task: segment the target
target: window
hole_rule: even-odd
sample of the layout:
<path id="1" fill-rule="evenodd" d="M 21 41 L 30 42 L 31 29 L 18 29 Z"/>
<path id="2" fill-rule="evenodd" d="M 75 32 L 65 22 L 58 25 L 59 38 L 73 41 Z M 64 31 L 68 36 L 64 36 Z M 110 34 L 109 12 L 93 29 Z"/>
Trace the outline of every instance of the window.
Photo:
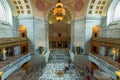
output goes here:
<path id="1" fill-rule="evenodd" d="M 114 10 L 113 15 L 113 19 L 112 17 L 113 21 L 116 21 L 120 20 L 120 1 L 119 1 Z"/>
<path id="2" fill-rule="evenodd" d="M 7 21 L 7 17 L 5 8 L 1 2 L 0 0 L 0 20 L 5 21 Z"/>
<path id="3" fill-rule="evenodd" d="M 8 0 L 0 0 L 0 21 L 3 22 L 8 23 L 12 25 L 12 14 L 11 9 L 7 1 Z"/>

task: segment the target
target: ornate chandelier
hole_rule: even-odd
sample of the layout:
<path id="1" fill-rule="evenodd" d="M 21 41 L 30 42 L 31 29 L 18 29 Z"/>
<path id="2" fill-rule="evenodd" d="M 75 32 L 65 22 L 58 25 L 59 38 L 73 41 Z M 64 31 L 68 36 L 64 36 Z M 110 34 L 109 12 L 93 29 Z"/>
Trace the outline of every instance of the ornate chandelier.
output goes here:
<path id="1" fill-rule="evenodd" d="M 65 8 L 64 8 L 62 3 L 59 1 L 61 0 L 59 0 L 56 5 L 56 6 L 53 11 L 53 13 L 56 17 L 57 22 L 58 21 L 62 21 L 64 15 L 66 15 L 66 13 Z"/>
<path id="2" fill-rule="evenodd" d="M 62 21 L 63 19 L 63 17 L 61 16 L 56 16 L 56 20 L 58 21 Z"/>

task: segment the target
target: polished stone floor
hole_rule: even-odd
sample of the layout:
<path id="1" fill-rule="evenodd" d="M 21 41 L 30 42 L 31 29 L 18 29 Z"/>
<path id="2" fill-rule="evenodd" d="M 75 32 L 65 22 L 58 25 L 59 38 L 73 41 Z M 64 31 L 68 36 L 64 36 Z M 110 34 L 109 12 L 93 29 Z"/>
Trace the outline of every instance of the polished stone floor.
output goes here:
<path id="1" fill-rule="evenodd" d="M 49 61 L 46 66 L 42 75 L 39 79 L 40 80 L 81 80 L 78 75 L 77 75 L 75 70 L 74 67 L 75 66 L 71 66 L 69 70 L 68 71 L 64 73 L 63 70 L 64 70 L 65 66 L 68 66 L 68 60 L 70 57 L 68 52 L 66 51 L 51 51 L 49 59 Z M 62 71 L 63 73 L 61 76 L 59 76 L 55 73 L 58 71 Z"/>

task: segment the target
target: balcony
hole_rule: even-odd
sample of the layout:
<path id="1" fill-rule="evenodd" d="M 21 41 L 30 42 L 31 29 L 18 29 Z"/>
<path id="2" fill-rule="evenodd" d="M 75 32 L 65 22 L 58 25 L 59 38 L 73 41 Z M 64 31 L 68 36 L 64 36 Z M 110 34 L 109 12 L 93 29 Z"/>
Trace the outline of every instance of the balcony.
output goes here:
<path id="1" fill-rule="evenodd" d="M 13 46 L 17 45 L 28 42 L 28 38 L 27 37 L 21 38 L 23 37 L 14 37 L 10 38 L 0 38 L 0 48 Z"/>
<path id="2" fill-rule="evenodd" d="M 20 56 L 16 56 L 8 57 L 7 60 L 3 61 L 0 61 L 0 70 L 2 68 L 15 61 L 25 55 L 18 55 Z"/>
<path id="3" fill-rule="evenodd" d="M 120 69 L 120 64 L 106 57 L 101 57 L 103 56 L 97 55 L 89 54 L 89 57 L 88 57 L 90 61 L 91 61 L 97 65 L 97 66 L 103 70 L 110 76 L 114 79 L 116 80 L 116 76 L 115 71 L 119 71 Z"/>
<path id="4" fill-rule="evenodd" d="M 118 38 L 92 38 L 92 41 L 94 41 L 106 43 L 119 44 L 120 44 L 120 39 Z"/>
<path id="5" fill-rule="evenodd" d="M 3 44 L 15 42 L 25 41 L 28 40 L 27 37 L 14 37 L 10 38 L 0 38 L 0 44 Z"/>
<path id="6" fill-rule="evenodd" d="M 1 77 L 1 80 L 4 80 L 15 71 L 19 69 L 24 63 L 28 62 L 31 58 L 30 54 L 31 53 L 27 54 L 18 58 L 15 60 L 13 58 L 13 62 L 12 62 L 5 66 L 3 67 L 2 65 L 3 68 L 0 69 L 0 73 L 1 71 L 3 73 Z"/>
<path id="7" fill-rule="evenodd" d="M 103 46 L 113 47 L 120 48 L 120 39 L 118 38 L 92 38 L 92 43 L 95 43 L 96 45 L 96 43 Z"/>

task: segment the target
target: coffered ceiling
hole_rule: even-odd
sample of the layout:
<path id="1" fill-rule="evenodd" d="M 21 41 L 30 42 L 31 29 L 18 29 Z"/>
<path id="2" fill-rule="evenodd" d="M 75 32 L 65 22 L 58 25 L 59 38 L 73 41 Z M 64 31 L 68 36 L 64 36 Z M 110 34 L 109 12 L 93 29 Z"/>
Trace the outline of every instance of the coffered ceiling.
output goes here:
<path id="1" fill-rule="evenodd" d="M 49 12 L 54 8 L 56 3 L 57 3 L 57 0 L 7 0 L 10 5 L 13 12 L 13 14 L 14 16 L 25 15 L 25 14 L 30 15 L 35 15 L 33 16 L 48 18 L 49 14 L 50 14 Z M 99 15 L 106 16 L 106 12 L 112 0 L 61 0 L 61 1 L 64 5 L 65 8 L 71 13 L 72 17 L 79 17 L 87 15 L 91 15 L 95 14 Z"/>

